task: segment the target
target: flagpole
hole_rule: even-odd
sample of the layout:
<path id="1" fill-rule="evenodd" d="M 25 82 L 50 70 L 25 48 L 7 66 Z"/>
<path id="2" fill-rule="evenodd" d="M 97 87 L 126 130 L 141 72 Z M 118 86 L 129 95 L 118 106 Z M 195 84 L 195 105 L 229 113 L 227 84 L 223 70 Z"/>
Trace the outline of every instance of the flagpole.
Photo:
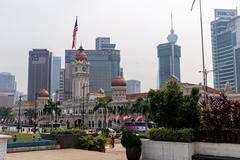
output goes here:
<path id="1" fill-rule="evenodd" d="M 74 49 L 76 50 L 77 38 L 77 33 L 76 31 L 75 42 L 75 48 Z M 78 16 L 76 16 L 76 22 L 78 20 Z"/>
<path id="2" fill-rule="evenodd" d="M 202 14 L 202 7 L 201 0 L 199 0 L 200 14 L 200 20 L 201 36 L 201 41 L 202 57 L 202 61 L 203 73 L 203 77 L 204 93 L 204 101 L 206 104 L 207 100 L 207 87 L 206 76 L 205 61 L 205 57 L 204 46 L 204 42 L 203 29 Z M 191 11 L 192 11 L 196 0 L 194 0 L 192 6 Z"/>

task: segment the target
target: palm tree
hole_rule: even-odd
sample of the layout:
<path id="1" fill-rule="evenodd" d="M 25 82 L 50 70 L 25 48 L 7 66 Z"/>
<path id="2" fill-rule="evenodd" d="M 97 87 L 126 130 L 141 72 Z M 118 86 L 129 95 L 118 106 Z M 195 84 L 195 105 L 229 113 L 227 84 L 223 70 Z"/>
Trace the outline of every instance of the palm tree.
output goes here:
<path id="1" fill-rule="evenodd" d="M 106 119 L 107 111 L 111 111 L 110 112 L 112 111 L 112 107 L 110 105 L 110 101 L 111 103 L 112 99 L 107 100 L 106 101 L 104 97 L 100 97 L 99 99 L 98 97 L 98 101 L 96 105 L 93 110 L 94 112 L 101 108 L 103 109 L 104 117 L 103 129 L 104 128 L 108 127 L 106 126 L 107 122 L 106 124 Z"/>
<path id="2" fill-rule="evenodd" d="M 28 119 L 30 125 L 32 125 L 32 118 L 34 117 L 35 113 L 34 109 L 30 108 L 29 109 L 25 109 L 24 112 L 25 117 Z"/>
<path id="3" fill-rule="evenodd" d="M 148 128 L 149 118 L 150 120 L 151 112 L 150 114 L 151 110 L 150 103 L 148 98 L 144 99 L 142 98 L 138 98 L 132 106 L 131 111 L 132 113 L 136 113 L 140 114 L 144 116 L 146 129 Z"/>
<path id="4" fill-rule="evenodd" d="M 57 104 L 55 102 L 54 103 L 52 99 L 49 99 L 47 104 L 44 105 L 43 114 L 46 115 L 46 114 L 50 115 L 51 121 L 51 129 L 53 129 L 53 126 L 54 112 L 57 117 L 57 115 L 60 116 L 61 112 L 61 110 L 58 106 L 57 108 Z"/>

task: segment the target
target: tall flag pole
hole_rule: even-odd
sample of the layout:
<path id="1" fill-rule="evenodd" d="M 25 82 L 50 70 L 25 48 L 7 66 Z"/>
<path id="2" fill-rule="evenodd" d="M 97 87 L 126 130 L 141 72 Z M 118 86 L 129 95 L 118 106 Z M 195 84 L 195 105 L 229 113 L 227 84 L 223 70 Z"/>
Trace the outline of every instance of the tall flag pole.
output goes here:
<path id="1" fill-rule="evenodd" d="M 76 49 L 76 35 L 78 30 L 77 17 L 76 15 L 76 19 L 75 23 L 72 37 L 73 37 L 72 44 L 72 49 Z"/>

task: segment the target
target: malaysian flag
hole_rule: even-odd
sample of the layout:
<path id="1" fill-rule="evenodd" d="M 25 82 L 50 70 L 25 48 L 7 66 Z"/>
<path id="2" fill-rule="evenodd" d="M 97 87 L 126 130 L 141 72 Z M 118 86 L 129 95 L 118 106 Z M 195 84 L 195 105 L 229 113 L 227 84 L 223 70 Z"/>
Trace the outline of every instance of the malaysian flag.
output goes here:
<path id="1" fill-rule="evenodd" d="M 76 19 L 73 32 L 73 36 L 72 45 L 72 49 L 76 48 L 76 34 L 78 30 L 77 17 L 76 18 Z"/>

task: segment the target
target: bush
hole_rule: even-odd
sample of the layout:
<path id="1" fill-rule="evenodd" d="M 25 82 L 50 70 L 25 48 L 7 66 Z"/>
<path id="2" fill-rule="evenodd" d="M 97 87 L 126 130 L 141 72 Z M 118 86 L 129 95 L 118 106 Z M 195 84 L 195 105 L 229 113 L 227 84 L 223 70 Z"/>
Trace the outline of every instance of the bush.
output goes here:
<path id="1" fill-rule="evenodd" d="M 193 134 L 193 130 L 191 129 L 181 129 L 177 130 L 165 128 L 161 128 L 159 129 L 153 128 L 148 131 L 149 138 L 152 140 L 159 141 L 167 141 L 184 142 L 190 142 L 192 141 L 194 137 Z"/>
<path id="2" fill-rule="evenodd" d="M 62 130 L 54 130 L 50 131 L 50 134 L 86 134 L 86 131 L 85 130 L 77 129 L 66 129 Z"/>
<path id="3" fill-rule="evenodd" d="M 121 145 L 122 143 L 123 147 L 127 148 L 131 148 L 137 146 L 141 147 L 139 146 L 141 146 L 141 142 L 140 138 L 136 136 L 133 132 L 127 129 L 124 129 L 122 132 Z"/>
<path id="4" fill-rule="evenodd" d="M 80 140 L 79 147 L 80 149 L 84 149 L 98 151 L 105 151 L 105 146 L 107 142 L 107 138 L 104 136 L 98 135 L 100 136 L 95 137 L 91 136 L 82 136 L 78 139 Z"/>

